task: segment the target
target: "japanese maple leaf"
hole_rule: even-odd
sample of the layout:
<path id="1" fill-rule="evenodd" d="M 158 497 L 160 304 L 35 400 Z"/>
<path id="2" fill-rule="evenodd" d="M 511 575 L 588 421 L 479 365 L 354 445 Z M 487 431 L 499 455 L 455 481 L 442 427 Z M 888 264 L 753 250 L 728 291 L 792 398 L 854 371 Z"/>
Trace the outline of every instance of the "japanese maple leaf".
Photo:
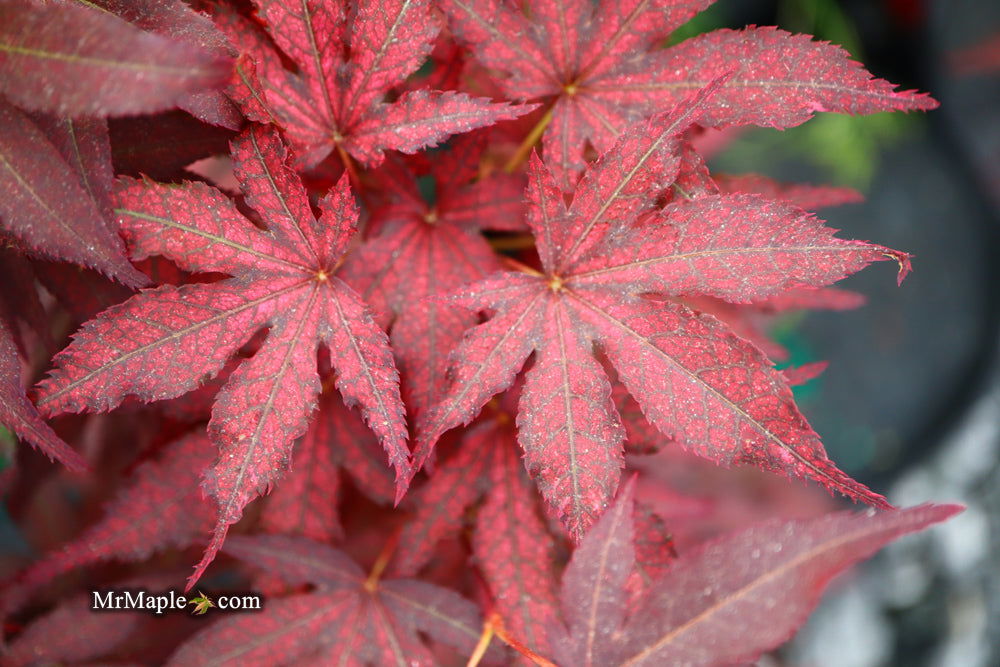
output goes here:
<path id="1" fill-rule="evenodd" d="M 900 109 L 933 109 L 937 103 L 924 95 L 895 91 L 892 84 L 872 77 L 840 47 L 769 27 L 712 31 L 663 50 L 659 46 L 672 32 L 713 0 L 549 0 L 525 2 L 527 12 L 514 0 L 441 0 L 459 39 L 469 44 L 481 63 L 508 76 L 502 83 L 510 100 L 543 100 L 550 108 L 544 142 L 547 163 L 565 189 L 584 166 L 584 146 L 589 142 L 600 153 L 607 151 L 628 124 L 677 103 L 689 90 L 701 88 L 735 65 L 739 71 L 709 103 L 699 123 L 710 128 L 743 123 L 786 128 L 804 122 L 818 110 L 861 114 Z"/>
<path id="2" fill-rule="evenodd" d="M 274 483 L 287 467 L 294 440 L 305 432 L 320 389 L 316 352 L 321 343 L 328 348 L 336 374 L 336 386 L 348 404 L 357 405 L 385 448 L 403 489 L 409 473 L 407 435 L 394 362 L 384 333 L 378 328 L 358 296 L 332 273 L 355 229 L 358 213 L 345 178 L 321 202 L 322 216 L 316 221 L 301 182 L 286 164 L 286 151 L 274 131 L 254 125 L 232 143 L 235 170 L 249 205 L 260 215 L 268 229 L 256 228 L 222 192 L 197 182 L 171 186 L 123 178 L 117 193 L 119 223 L 135 257 L 162 255 L 190 272 L 220 272 L 233 277 L 219 282 L 146 290 L 85 324 L 69 347 L 57 356 L 55 370 L 40 386 L 40 403 L 46 413 L 113 409 L 129 394 L 147 401 L 177 397 L 220 371 L 227 359 L 260 329 L 268 328 L 267 338 L 253 357 L 240 365 L 217 396 L 209 429 L 221 452 L 217 463 L 206 475 L 203 489 L 220 504 L 219 523 L 205 557 L 192 578 L 193 583 L 218 551 L 229 525 L 238 520 L 246 503 Z"/>
<path id="3" fill-rule="evenodd" d="M 38 114 L 33 118 L 0 98 L 0 205 L 0 226 L 22 241 L 36 254 L 89 266 L 134 288 L 149 281 L 129 264 L 121 241 L 108 225 L 109 192 L 112 179 L 111 154 L 106 123 L 99 119 L 70 119 Z"/>
<path id="4" fill-rule="evenodd" d="M 702 545 L 683 555 L 635 601 L 630 601 L 626 585 L 636 563 L 635 527 L 632 510 L 632 487 L 631 483 L 577 548 L 562 577 L 561 600 L 563 624 L 553 626 L 551 638 L 559 664 L 587 666 L 600 665 L 727 665 L 754 662 L 762 653 L 786 642 L 806 618 L 833 577 L 898 538 L 947 519 L 964 509 L 957 505 L 924 505 L 903 510 L 864 514 L 844 512 L 806 520 L 771 520 Z"/>
<path id="5" fill-rule="evenodd" d="M 375 235 L 347 258 L 340 275 L 359 292 L 372 307 L 380 323 L 392 323 L 391 340 L 403 374 L 404 394 L 415 416 L 435 402 L 444 388 L 448 351 L 458 344 L 464 331 L 475 322 L 473 314 L 427 298 L 449 292 L 500 269 L 500 261 L 480 232 L 487 229 L 505 231 L 523 229 L 523 179 L 505 173 L 475 181 L 484 144 L 477 138 L 459 138 L 449 150 L 438 152 L 428 175 L 435 182 L 435 202 L 426 202 L 419 192 L 414 174 L 393 161 L 386 161 L 380 175 L 395 195 L 389 203 L 375 210 L 370 224 L 376 229 Z"/>
<path id="6" fill-rule="evenodd" d="M 214 522 L 215 509 L 203 502 L 198 483 L 198 473 L 212 463 L 211 444 L 206 434 L 196 433 L 169 444 L 159 456 L 138 466 L 130 482 L 106 507 L 103 518 L 89 528 L 79 537 L 46 555 L 20 574 L 4 589 L 0 617 L 4 617 L 17 610 L 32 592 L 62 574 L 103 561 L 137 562 L 144 560 L 154 553 L 172 547 L 183 548 L 195 543 Z"/>
<path id="7" fill-rule="evenodd" d="M 199 17 L 179 2 L 142 3 L 123 8 L 117 0 L 36 3 L 25 0 L 1 0 L 0 5 L 0 92 L 15 104 L 32 111 L 44 111 L 70 117 L 137 114 L 171 108 L 195 94 L 222 86 L 229 77 L 233 65 L 228 57 L 202 48 L 201 40 L 193 38 L 191 29 Z M 180 32 L 185 39 L 147 32 L 115 15 L 116 9 L 134 19 L 144 16 L 149 20 L 143 27 L 160 26 L 163 33 Z M 183 15 L 190 20 L 181 30 L 171 31 L 162 19 L 172 11 L 175 19 Z"/>
<path id="8" fill-rule="evenodd" d="M 256 0 L 260 12 L 276 45 L 298 66 L 297 74 L 283 68 L 278 54 L 244 24 L 229 22 L 240 51 L 252 53 L 254 74 L 262 90 L 257 93 L 251 75 L 242 75 L 244 94 L 235 96 L 244 102 L 244 111 L 258 121 L 275 120 L 282 126 L 303 167 L 315 166 L 336 148 L 369 166 L 379 164 L 386 149 L 411 153 L 456 134 L 517 117 L 534 109 L 536 105 L 512 106 L 454 92 L 419 90 L 406 92 L 393 102 L 384 102 L 385 94 L 400 84 L 424 62 L 441 27 L 428 0 L 361 0 L 348 9 L 347 3 L 336 0 L 309 0 L 293 4 L 271 0 Z"/>
<path id="9" fill-rule="evenodd" d="M 788 475 L 809 477 L 852 498 L 885 507 L 887 501 L 842 473 L 828 460 L 819 439 L 796 408 L 789 387 L 763 354 L 711 317 L 697 314 L 674 299 L 646 299 L 644 292 L 670 296 L 705 295 L 743 304 L 797 287 L 827 285 L 875 261 L 894 258 L 906 273 L 907 255 L 863 242 L 839 240 L 814 217 L 792 206 L 751 195 L 721 195 L 676 201 L 654 215 L 645 214 L 678 170 L 675 138 L 697 119 L 711 87 L 676 108 L 633 126 L 582 178 L 569 207 L 545 165 L 535 156 L 529 166 L 529 224 L 535 237 L 543 270 L 498 273 L 465 289 L 453 302 L 491 314 L 488 321 L 472 329 L 454 353 L 453 382 L 445 398 L 418 423 L 417 464 L 425 462 L 437 438 L 450 428 L 470 421 L 490 397 L 509 386 L 532 352 L 535 360 L 526 375 L 516 423 L 527 463 L 547 501 L 559 512 L 573 536 L 579 538 L 607 503 L 618 482 L 625 432 L 611 400 L 611 386 L 593 351 L 596 343 L 651 423 L 685 447 L 721 464 L 747 463 Z"/>
<path id="10" fill-rule="evenodd" d="M 215 665 L 220 654 L 242 665 L 272 665 L 277 662 L 358 665 L 437 665 L 418 632 L 470 655 L 477 642 L 482 622 L 476 606 L 453 591 L 413 579 L 382 580 L 379 564 L 367 576 L 347 554 L 310 540 L 275 536 L 237 537 L 230 539 L 225 548 L 226 552 L 293 585 L 313 584 L 314 592 L 269 601 L 262 613 L 227 617 L 194 636 L 173 655 L 169 665 Z M 488 655 L 494 659 L 501 654 L 494 648 Z"/>
<path id="11" fill-rule="evenodd" d="M 303 438 L 296 446 L 291 469 L 280 484 L 270 495 L 261 516 L 261 526 L 267 533 L 299 535 L 323 542 L 343 539 L 343 529 L 340 522 L 339 511 L 342 470 L 349 473 L 353 482 L 367 496 L 378 503 L 392 503 L 394 496 L 393 481 L 376 438 L 355 410 L 347 408 L 337 394 L 330 389 L 321 395 L 316 417 Z"/>

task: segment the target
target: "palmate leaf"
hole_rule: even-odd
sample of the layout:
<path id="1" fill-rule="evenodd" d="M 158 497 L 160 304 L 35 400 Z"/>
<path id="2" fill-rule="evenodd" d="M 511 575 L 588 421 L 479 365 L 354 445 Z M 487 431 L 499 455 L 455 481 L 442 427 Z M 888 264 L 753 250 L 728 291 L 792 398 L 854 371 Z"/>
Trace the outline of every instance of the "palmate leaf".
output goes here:
<path id="1" fill-rule="evenodd" d="M 56 357 L 56 368 L 40 387 L 40 404 L 47 413 L 114 409 L 128 394 L 149 401 L 180 396 L 218 372 L 230 356 L 263 327 L 268 329 L 267 339 L 253 357 L 238 366 L 216 398 L 209 430 L 220 449 L 220 460 L 206 475 L 204 489 L 219 503 L 220 517 L 212 542 L 190 583 L 194 582 L 218 551 L 229 525 L 240 519 L 244 505 L 275 482 L 287 467 L 294 440 L 305 432 L 320 389 L 316 352 L 321 343 L 328 348 L 336 374 L 336 387 L 349 405 L 357 405 L 386 450 L 397 473 L 401 494 L 410 475 L 403 406 L 399 395 L 398 377 L 387 341 L 356 294 L 332 273 L 353 234 L 358 214 L 345 177 L 321 203 L 322 217 L 315 220 L 302 184 L 286 164 L 286 151 L 273 131 L 253 125 L 232 144 L 237 173 L 248 202 L 269 227 L 262 231 L 239 213 L 233 202 L 217 190 L 195 182 L 176 187 L 123 178 L 117 192 L 118 220 L 135 257 L 163 255 L 187 271 L 224 273 L 234 277 L 220 282 L 147 290 L 85 324 L 69 347 Z"/>
<path id="2" fill-rule="evenodd" d="M 551 122 L 544 136 L 545 157 L 562 188 L 569 188 L 585 165 L 584 150 L 587 141 L 603 154 L 628 124 L 677 103 L 692 89 L 700 89 L 735 66 L 738 71 L 708 104 L 699 122 L 706 127 L 745 124 L 786 127 L 802 123 L 819 110 L 861 114 L 892 110 L 926 110 L 937 106 L 928 96 L 894 90 L 894 85 L 874 78 L 837 46 L 771 28 L 750 28 L 741 31 L 717 30 L 666 49 L 658 48 L 672 32 L 713 0 L 557 0 L 527 3 L 527 16 L 513 0 L 442 0 L 458 38 L 470 46 L 481 63 L 508 76 L 502 83 L 510 100 L 541 100 L 552 107 Z"/>
<path id="3" fill-rule="evenodd" d="M 73 117 L 88 115 L 123 115 L 156 111 L 173 107 L 192 93 L 224 85 L 232 68 L 229 59 L 184 42 L 146 32 L 119 17 L 88 2 L 55 2 L 39 4 L 18 0 L 3 0 L 0 4 L 0 91 L 11 101 L 26 109 Z"/>
<path id="4" fill-rule="evenodd" d="M 819 439 L 796 408 L 788 385 L 761 352 L 711 317 L 697 314 L 674 299 L 690 295 L 706 295 L 738 303 L 752 302 L 796 287 L 822 287 L 875 261 L 893 258 L 906 273 L 907 255 L 867 243 L 837 239 L 818 220 L 793 207 L 746 195 L 726 195 L 678 201 L 653 215 L 645 215 L 678 171 L 677 138 L 696 118 L 721 81 L 674 109 L 634 126 L 583 176 L 569 208 L 545 166 L 535 157 L 529 167 L 529 217 L 544 270 L 496 274 L 465 289 L 453 302 L 492 314 L 488 321 L 472 329 L 454 353 L 453 382 L 445 398 L 418 422 L 417 464 L 425 462 L 440 434 L 471 420 L 490 397 L 508 387 L 529 356 L 535 356 L 526 377 L 518 413 L 519 440 L 543 495 L 563 518 L 572 535 L 579 539 L 608 502 L 619 480 L 624 430 L 611 399 L 611 385 L 593 353 L 597 343 L 651 424 L 686 448 L 721 464 L 751 464 L 790 476 L 809 477 L 852 498 L 884 507 L 887 501 L 845 475 L 828 460 Z M 673 298 L 651 300 L 642 296 L 653 291 Z"/>
<path id="5" fill-rule="evenodd" d="M 416 177 L 396 160 L 388 160 L 377 174 L 393 197 L 383 206 L 375 209 L 369 223 L 375 234 L 346 259 L 340 275 L 371 305 L 380 323 L 391 324 L 391 341 L 403 374 L 404 396 L 413 415 L 418 415 L 438 399 L 446 384 L 447 353 L 459 342 L 464 331 L 475 322 L 474 315 L 431 298 L 484 277 L 501 268 L 500 261 L 480 232 L 486 230 L 507 231 L 524 228 L 523 178 L 502 174 L 475 181 L 479 159 L 486 145 L 478 138 L 456 138 L 450 150 L 438 153 L 428 175 L 435 179 L 436 202 L 428 204 L 418 191 Z"/>
<path id="6" fill-rule="evenodd" d="M 482 621 L 475 604 L 445 588 L 410 579 L 381 580 L 378 576 L 366 575 L 350 557 L 338 550 L 299 537 L 231 537 L 224 551 L 291 584 L 313 584 L 315 592 L 269 601 L 263 612 L 226 618 L 194 636 L 171 657 L 170 665 L 210 665 L 222 662 L 244 665 L 272 665 L 276 663 L 366 665 L 437 665 L 418 633 L 455 648 L 468 655 L 477 643 Z M 488 656 L 495 659 L 501 653 L 493 648 Z"/>
<path id="7" fill-rule="evenodd" d="M 728 665 L 755 661 L 761 654 L 788 640 L 816 605 L 823 590 L 833 577 L 900 537 L 948 519 L 964 509 L 956 505 L 924 505 L 907 509 L 863 514 L 844 512 L 806 520 L 771 520 L 722 537 L 685 554 L 633 604 L 621 587 L 635 563 L 632 487 L 630 483 L 574 553 L 562 577 L 562 611 L 565 627 L 554 627 L 555 656 L 559 664 L 628 666 L 651 665 Z"/>
<path id="8" fill-rule="evenodd" d="M 454 92 L 410 90 L 391 102 L 382 101 L 388 91 L 399 85 L 424 62 L 441 27 L 428 0 L 360 0 L 347 13 L 347 4 L 336 0 L 310 0 L 294 3 L 258 0 L 259 11 L 276 45 L 299 69 L 294 74 L 283 67 L 276 52 L 244 22 L 225 18 L 225 23 L 239 49 L 250 56 L 250 66 L 238 68 L 242 82 L 234 95 L 249 116 L 259 120 L 273 119 L 282 126 L 303 168 L 314 166 L 338 147 L 367 166 L 378 165 L 385 149 L 411 153 L 444 140 L 449 136 L 520 116 L 534 109 L 535 105 L 513 106 Z"/>

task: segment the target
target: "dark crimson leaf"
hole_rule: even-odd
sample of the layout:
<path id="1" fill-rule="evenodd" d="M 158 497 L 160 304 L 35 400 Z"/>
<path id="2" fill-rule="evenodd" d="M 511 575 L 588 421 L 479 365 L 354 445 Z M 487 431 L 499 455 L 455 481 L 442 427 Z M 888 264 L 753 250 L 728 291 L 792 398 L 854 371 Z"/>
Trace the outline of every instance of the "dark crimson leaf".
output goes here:
<path id="1" fill-rule="evenodd" d="M 203 500 L 198 483 L 198 472 L 211 464 L 214 450 L 206 434 L 197 433 L 169 445 L 166 451 L 155 460 L 145 462 L 137 468 L 129 485 L 120 492 L 105 510 L 104 517 L 76 539 L 38 561 L 20 575 L 4 593 L 3 611 L 9 613 L 18 607 L 30 593 L 61 574 L 106 560 L 143 561 L 155 552 L 172 547 L 183 548 L 195 543 L 213 525 L 215 509 Z"/>
<path id="2" fill-rule="evenodd" d="M 230 617 L 195 636 L 172 657 L 171 665 L 217 664 L 219 654 L 245 665 L 273 665 L 277 655 L 283 661 L 318 654 L 327 662 L 349 665 L 436 665 L 418 632 L 470 654 L 478 641 L 481 619 L 476 606 L 452 591 L 410 579 L 380 580 L 378 568 L 367 576 L 343 553 L 308 540 L 276 537 L 234 537 L 227 542 L 225 551 L 292 583 L 307 581 L 318 586 L 317 592 L 269 602 L 263 613 Z"/>
<path id="3" fill-rule="evenodd" d="M 171 108 L 191 93 L 225 84 L 231 68 L 228 58 L 217 56 L 190 44 L 145 32 L 109 12 L 97 9 L 88 3 L 56 2 L 41 5 L 13 0 L 3 0 L 0 4 L 0 91 L 13 102 L 30 110 L 46 111 L 65 116 L 136 114 Z"/>
<path id="4" fill-rule="evenodd" d="M 548 630 L 559 617 L 554 578 L 554 543 L 538 511 L 535 489 L 523 472 L 512 430 L 505 429 L 498 434 L 503 439 L 494 444 L 495 460 L 490 469 L 491 489 L 479 513 L 473 543 L 476 560 L 489 586 L 495 610 L 502 618 L 505 628 L 519 640 L 540 655 L 550 655 L 552 649 Z"/>
<path id="5" fill-rule="evenodd" d="M 101 186 L 80 178 L 100 179 L 103 169 L 92 157 L 91 144 L 74 145 L 83 163 L 70 165 L 35 123 L 18 109 L 0 99 L 0 186 L 5 194 L 0 199 L 0 224 L 36 251 L 50 257 L 89 266 L 132 287 L 149 282 L 129 264 L 120 240 L 109 228 L 102 215 Z M 59 141 L 66 154 L 71 146 Z M 69 121 L 51 121 L 54 127 Z M 93 146 L 93 152 L 102 150 L 100 146 Z"/>

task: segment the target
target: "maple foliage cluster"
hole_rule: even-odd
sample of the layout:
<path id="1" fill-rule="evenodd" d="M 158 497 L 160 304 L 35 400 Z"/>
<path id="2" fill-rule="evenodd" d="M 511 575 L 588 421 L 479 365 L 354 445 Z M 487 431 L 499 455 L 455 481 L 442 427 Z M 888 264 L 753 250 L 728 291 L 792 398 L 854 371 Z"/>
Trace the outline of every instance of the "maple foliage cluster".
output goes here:
<path id="1" fill-rule="evenodd" d="M 2 590 L 6 663 L 169 660 L 173 664 L 729 664 L 753 660 L 790 638 L 831 578 L 895 538 L 948 518 L 961 508 L 932 505 L 900 510 L 838 469 L 795 404 L 791 388 L 822 373 L 824 364 L 776 370 L 786 352 L 766 335 L 772 317 L 804 308 L 856 308 L 862 298 L 831 285 L 875 261 L 894 261 L 901 281 L 911 267 L 906 252 L 837 237 L 812 210 L 858 200 L 854 191 L 711 173 L 697 147 L 706 132 L 744 124 L 784 129 L 820 113 L 932 110 L 934 100 L 875 78 L 837 46 L 769 27 L 717 30 L 667 46 L 669 36 L 712 0 L 320 0 L 207 3 L 176 0 L 0 1 L 0 424 L 56 463 L 18 447 L 0 477 L 11 515 L 42 554 L 11 574 Z M 158 590 L 182 586 L 188 565 L 187 588 L 218 590 L 233 572 L 268 597 L 262 612 L 174 619 L 135 612 L 92 614 L 86 591 L 98 584 Z M 878 511 L 838 512 L 801 482 L 810 481 Z"/>

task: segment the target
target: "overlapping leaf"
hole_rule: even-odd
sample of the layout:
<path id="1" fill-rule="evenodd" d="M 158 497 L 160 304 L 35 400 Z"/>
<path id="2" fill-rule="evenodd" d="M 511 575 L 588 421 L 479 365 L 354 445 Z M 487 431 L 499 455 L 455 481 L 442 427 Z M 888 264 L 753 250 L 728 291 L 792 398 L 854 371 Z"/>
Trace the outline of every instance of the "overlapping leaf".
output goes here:
<path id="1" fill-rule="evenodd" d="M 0 4 L 0 91 L 11 101 L 28 110 L 49 112 L 70 117 L 89 115 L 127 115 L 171 108 L 194 93 L 224 85 L 232 68 L 230 60 L 187 42 L 147 32 L 89 2 L 53 2 L 41 4 L 18 0 L 3 0 Z"/>
<path id="2" fill-rule="evenodd" d="M 422 197 L 411 172 L 392 162 L 386 162 L 382 179 L 395 195 L 387 205 L 375 210 L 370 224 L 378 231 L 347 259 L 341 274 L 371 305 L 382 323 L 392 321 L 391 340 L 402 370 L 407 401 L 415 416 L 434 403 L 444 388 L 448 351 L 458 344 L 464 331 L 475 322 L 472 314 L 431 299 L 500 269 L 500 263 L 480 232 L 487 229 L 507 231 L 523 227 L 523 180 L 517 177 L 503 174 L 476 181 L 478 164 L 484 145 L 479 139 L 458 139 L 449 151 L 439 153 L 427 177 L 434 179 L 436 198 L 432 204 Z"/>
<path id="3" fill-rule="evenodd" d="M 317 416 L 294 451 L 291 469 L 280 484 L 270 495 L 261 517 L 261 525 L 265 531 L 277 534 L 298 535 L 322 542 L 329 542 L 344 537 L 339 515 L 339 505 L 343 471 L 349 472 L 356 485 L 370 498 L 381 503 L 391 503 L 394 497 L 393 480 L 375 436 L 354 410 L 348 409 L 334 392 L 326 391 L 320 396 Z"/>
<path id="4" fill-rule="evenodd" d="M 214 519 L 214 508 L 203 501 L 198 485 L 198 472 L 210 465 L 213 455 L 211 443 L 206 435 L 197 433 L 170 444 L 158 458 L 139 465 L 131 481 L 107 507 L 103 518 L 74 540 L 35 563 L 27 570 L 19 575 L 3 593 L 4 602 L 0 610 L 6 616 L 24 602 L 33 591 L 61 574 L 105 560 L 142 561 L 157 551 L 172 547 L 186 547 L 200 539 L 204 531 L 210 527 Z"/>
<path id="5" fill-rule="evenodd" d="M 270 601 L 262 613 L 229 617 L 196 635 L 173 655 L 170 665 L 218 665 L 218 655 L 243 665 L 268 665 L 315 660 L 322 664 L 369 665 L 431 665 L 436 664 L 420 633 L 470 655 L 480 635 L 481 617 L 475 605 L 448 589 L 410 579 L 381 580 L 377 569 L 367 576 L 347 554 L 309 540 L 275 537 L 234 537 L 225 545 L 226 552 L 290 583 L 315 585 L 315 592 Z"/>
<path id="6" fill-rule="evenodd" d="M 395 366 L 385 337 L 353 290 L 331 274 L 353 233 L 358 214 L 345 177 L 320 204 L 324 214 L 316 221 L 299 178 L 287 167 L 285 149 L 272 131 L 254 125 L 233 144 L 236 170 L 248 202 L 267 224 L 267 231 L 254 227 L 221 192 L 195 182 L 173 187 L 123 178 L 117 196 L 119 221 L 135 256 L 163 255 L 191 272 L 221 272 L 234 277 L 220 282 L 147 290 L 87 323 L 56 361 L 56 369 L 40 386 L 40 403 L 48 414 L 70 411 L 113 409 L 129 394 L 148 401 L 179 396 L 220 371 L 225 361 L 259 329 L 268 328 L 267 339 L 253 357 L 238 367 L 217 397 L 209 432 L 220 448 L 220 459 L 205 477 L 205 489 L 220 506 L 219 526 L 193 582 L 215 555 L 230 524 L 238 520 L 246 503 L 269 487 L 286 470 L 293 441 L 304 433 L 321 387 L 316 365 L 318 345 L 327 346 L 336 372 L 336 387 L 350 406 L 356 404 L 385 448 L 402 483 L 409 475 L 406 431 Z"/>
<path id="7" fill-rule="evenodd" d="M 423 464 L 440 434 L 472 419 L 491 396 L 508 387 L 523 364 L 533 354 L 518 410 L 519 437 L 529 469 L 547 500 L 578 539 L 606 505 L 619 481 L 624 433 L 605 373 L 593 354 L 598 344 L 649 421 L 684 447 L 721 464 L 751 464 L 787 475 L 809 477 L 850 497 L 883 507 L 885 500 L 839 471 L 827 458 L 820 440 L 797 410 L 786 382 L 758 350 L 711 317 L 697 314 L 674 299 L 690 295 L 706 295 L 743 304 L 798 287 L 822 287 L 877 260 L 895 259 L 905 274 L 908 256 L 879 246 L 838 239 L 816 219 L 796 208 L 746 195 L 721 195 L 672 202 L 664 211 L 647 214 L 678 171 L 679 153 L 676 138 L 697 118 L 721 81 L 674 109 L 633 127 L 584 175 L 569 208 L 545 166 L 535 158 L 529 167 L 529 217 L 544 270 L 494 274 L 455 297 L 455 303 L 491 313 L 491 319 L 471 330 L 454 354 L 453 382 L 446 396 L 418 425 L 417 464 Z M 641 295 L 653 291 L 673 298 L 650 300 Z"/>
<path id="8" fill-rule="evenodd" d="M 875 514 L 837 513 L 811 520 L 772 520 L 723 537 L 682 556 L 644 595 L 631 605 L 622 586 L 635 563 L 631 485 L 594 527 L 572 557 L 562 579 L 562 612 L 566 628 L 554 629 L 558 664 L 627 666 L 675 664 L 694 665 L 725 665 L 750 662 L 787 640 L 805 620 L 831 578 L 900 537 L 945 520 L 963 510 L 957 505 L 929 505 Z"/>
<path id="9" fill-rule="evenodd" d="M 274 0 L 258 0 L 259 11 L 275 43 L 299 70 L 294 74 L 283 67 L 277 53 L 240 21 L 228 22 L 237 45 L 251 56 L 251 71 L 240 70 L 243 83 L 235 94 L 249 116 L 258 120 L 275 119 L 284 129 L 303 167 L 315 166 L 337 147 L 370 167 L 379 163 L 386 149 L 411 153 L 451 136 L 519 116 L 535 108 L 531 105 L 515 107 L 450 91 L 412 90 L 391 102 L 383 101 L 388 91 L 399 85 L 424 62 L 441 27 L 428 0 L 360 0 L 347 11 L 347 4 L 336 0 L 310 0 L 292 5 Z"/>
<path id="10" fill-rule="evenodd" d="M 105 219 L 111 176 L 110 150 L 105 123 L 98 120 L 75 120 L 40 117 L 41 126 L 20 110 L 0 98 L 0 187 L 4 193 L 0 200 L 0 224 L 35 251 L 49 257 L 84 264 L 131 286 L 146 284 L 146 279 L 129 264 L 120 240 L 109 228 Z"/>
<path id="11" fill-rule="evenodd" d="M 501 0 L 442 0 L 459 38 L 470 45 L 481 63 L 508 76 L 502 84 L 511 100 L 543 100 L 551 106 L 551 122 L 544 138 L 546 159 L 561 186 L 568 189 L 584 166 L 584 146 L 588 142 L 603 154 L 628 124 L 677 103 L 692 89 L 701 88 L 735 66 L 738 71 L 706 108 L 699 122 L 706 127 L 745 124 L 786 127 L 802 123 L 819 110 L 859 114 L 890 110 L 932 109 L 937 103 L 924 95 L 895 91 L 893 85 L 874 78 L 838 47 L 772 28 L 750 28 L 741 31 L 717 30 L 663 50 L 659 47 L 672 32 L 713 0 L 562 0 L 528 2 L 526 14 L 517 2 Z"/>

